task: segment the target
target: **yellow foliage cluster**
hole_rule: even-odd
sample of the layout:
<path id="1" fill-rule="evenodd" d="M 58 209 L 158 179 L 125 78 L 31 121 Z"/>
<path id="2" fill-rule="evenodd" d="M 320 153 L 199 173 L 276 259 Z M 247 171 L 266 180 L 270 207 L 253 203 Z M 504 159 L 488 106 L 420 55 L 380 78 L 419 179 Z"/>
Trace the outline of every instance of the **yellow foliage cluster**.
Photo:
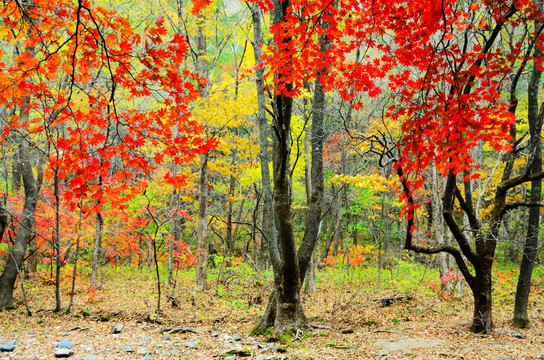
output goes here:
<path id="1" fill-rule="evenodd" d="M 343 183 L 354 184 L 355 187 L 369 190 L 373 193 L 396 190 L 398 186 L 398 181 L 395 179 L 387 179 L 381 175 L 377 173 L 365 175 L 361 174 L 353 176 L 345 175 L 334 175 L 330 182 L 334 183 L 339 184 Z"/>

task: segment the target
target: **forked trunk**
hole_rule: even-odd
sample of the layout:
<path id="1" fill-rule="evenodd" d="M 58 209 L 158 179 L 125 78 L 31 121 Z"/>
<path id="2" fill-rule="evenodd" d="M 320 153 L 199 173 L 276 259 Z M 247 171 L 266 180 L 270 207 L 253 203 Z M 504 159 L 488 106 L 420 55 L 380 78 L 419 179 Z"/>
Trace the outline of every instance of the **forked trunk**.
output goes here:
<path id="1" fill-rule="evenodd" d="M 274 335 L 278 336 L 284 333 L 296 333 L 297 330 L 308 330 L 310 329 L 303 311 L 298 293 L 296 295 L 296 301 L 279 301 L 277 287 L 272 292 L 265 312 L 258 323 L 253 330 L 253 333 L 262 333 L 270 328 L 274 328 Z"/>
<path id="2" fill-rule="evenodd" d="M 34 177 L 33 171 L 31 163 L 30 151 L 27 143 L 23 140 L 19 146 L 18 160 L 21 165 L 21 170 L 25 193 L 25 200 L 20 222 L 17 231 L 13 245 L 11 247 L 6 265 L 0 277 L 0 311 L 4 309 L 7 305 L 14 305 L 13 292 L 16 280 L 20 272 L 27 246 L 27 240 L 30 236 L 34 225 L 36 208 L 39 190 L 39 186 Z"/>

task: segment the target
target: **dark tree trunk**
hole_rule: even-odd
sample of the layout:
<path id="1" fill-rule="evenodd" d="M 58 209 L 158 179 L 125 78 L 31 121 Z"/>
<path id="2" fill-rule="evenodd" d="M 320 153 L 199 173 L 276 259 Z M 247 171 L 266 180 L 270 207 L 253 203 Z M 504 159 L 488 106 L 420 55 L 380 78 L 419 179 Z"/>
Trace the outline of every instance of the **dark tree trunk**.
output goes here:
<path id="1" fill-rule="evenodd" d="M 324 134 L 323 121 L 325 98 L 321 81 L 321 76 L 326 69 L 322 69 L 317 78 L 313 104 L 311 186 L 312 190 L 310 207 L 307 218 L 305 235 L 297 252 L 292 222 L 290 174 L 289 161 L 290 157 L 291 123 L 293 100 L 290 96 L 276 94 L 274 126 L 276 143 L 273 149 L 274 183 L 274 211 L 277 234 L 276 241 L 271 241 L 269 249 L 274 271 L 274 289 L 270 297 L 269 303 L 265 313 L 255 330 L 262 331 L 273 325 L 275 334 L 309 329 L 302 307 L 300 296 L 301 286 L 310 263 L 319 230 L 319 223 L 321 219 L 324 186 L 323 173 L 323 154 Z M 289 1 L 275 2 L 275 16 L 274 20 L 276 24 L 283 20 L 289 6 Z M 286 87 L 288 91 L 292 91 L 292 84 L 287 82 Z M 322 43 L 326 46 L 327 40 L 322 38 Z"/>
<path id="2" fill-rule="evenodd" d="M 515 327 L 525 328 L 529 326 L 529 320 L 527 308 L 530 291 L 532 274 L 535 262 L 538 256 L 538 237 L 540 222 L 540 207 L 534 206 L 529 209 L 529 214 L 527 226 L 527 231 L 520 268 L 516 292 L 514 310 L 513 323 Z M 542 171 L 542 150 L 541 141 L 542 121 L 543 113 L 538 113 L 538 103 L 539 87 L 541 76 L 541 72 L 534 63 L 528 88 L 528 117 L 529 129 L 531 137 L 531 154 L 530 159 L 532 156 L 531 171 L 532 174 L 537 174 Z M 542 183 L 542 179 L 536 179 L 531 182 L 530 204 L 539 204 L 541 200 Z M 535 58 L 539 58 L 542 54 L 539 46 L 535 46 Z"/>
<path id="3" fill-rule="evenodd" d="M 512 150 L 506 158 L 504 169 L 501 180 L 495 190 L 490 218 L 485 229 L 472 204 L 472 195 L 469 182 L 465 183 L 465 197 L 456 185 L 456 174 L 450 170 L 446 180 L 446 187 L 443 198 L 444 207 L 443 212 L 444 219 L 459 247 L 445 245 L 441 246 L 425 246 L 411 242 L 415 212 L 410 208 L 408 217 L 405 249 L 412 250 L 420 253 L 433 254 L 444 252 L 451 254 L 454 258 L 460 270 L 471 289 L 474 297 L 474 315 L 472 327 L 473 332 L 489 333 L 492 329 L 492 282 L 491 278 L 493 262 L 499 235 L 499 228 L 506 212 L 525 206 L 537 206 L 537 204 L 528 204 L 524 203 L 506 204 L 507 193 L 512 189 L 522 184 L 544 178 L 544 172 L 531 172 L 532 158 L 530 157 L 527 169 L 523 170 L 521 174 L 513 176 L 514 155 L 518 154 L 515 123 L 510 127 Z M 510 103 L 509 110 L 514 116 L 517 108 L 516 87 L 520 77 L 530 56 L 534 43 L 544 27 L 539 27 L 536 36 L 529 44 L 525 57 L 517 69 L 515 73 L 511 74 Z M 453 217 L 454 201 L 459 203 L 461 209 L 467 217 L 471 232 L 475 238 L 473 244 Z M 414 206 L 415 202 L 401 166 L 397 166 L 397 171 L 409 205 Z M 505 22 L 497 22 L 490 36 L 486 39 L 485 48 L 490 49 L 499 36 Z M 467 96 L 471 94 L 475 76 L 470 76 L 463 86 L 462 93 Z M 483 60 L 478 59 L 473 65 L 480 68 Z M 468 268 L 469 263 L 473 265 L 475 272 L 474 276 Z M 512 16 L 516 11 L 510 11 L 507 16 Z"/>
<path id="4" fill-rule="evenodd" d="M 473 286 L 471 288 L 473 293 L 474 303 L 473 321 L 471 326 L 471 330 L 476 333 L 490 333 L 493 326 L 492 317 L 492 280 L 491 276 L 492 272 L 492 261 L 484 261 L 481 265 L 476 268 L 476 275 Z"/>

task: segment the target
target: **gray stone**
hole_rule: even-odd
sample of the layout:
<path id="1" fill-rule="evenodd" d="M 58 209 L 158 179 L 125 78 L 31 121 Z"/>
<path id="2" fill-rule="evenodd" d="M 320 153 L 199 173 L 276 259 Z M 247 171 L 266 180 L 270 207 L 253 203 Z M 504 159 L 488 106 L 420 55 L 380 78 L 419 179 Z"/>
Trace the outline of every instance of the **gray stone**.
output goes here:
<path id="1" fill-rule="evenodd" d="M 512 336 L 519 339 L 525 339 L 526 337 L 526 336 L 520 333 L 513 333 Z"/>
<path id="2" fill-rule="evenodd" d="M 387 356 L 387 353 L 378 353 L 378 356 L 383 356 L 381 357 L 386 356 Z"/>
<path id="3" fill-rule="evenodd" d="M 256 360 L 266 360 L 266 356 L 264 355 L 258 355 L 256 358 Z"/>
<path id="4" fill-rule="evenodd" d="M 140 360 L 152 360 L 152 358 L 145 356 Z"/>
<path id="5" fill-rule="evenodd" d="M 162 336 L 162 340 L 171 340 L 171 335 L 169 334 L 165 334 Z"/>
<path id="6" fill-rule="evenodd" d="M 56 348 L 54 354 L 55 357 L 58 358 L 66 358 L 72 356 L 74 352 L 74 350 L 70 348 Z"/>
<path id="7" fill-rule="evenodd" d="M 145 348 L 142 348 L 138 350 L 137 353 L 137 354 L 146 355 L 150 353 L 150 351 L 149 350 Z"/>
<path id="8" fill-rule="evenodd" d="M 151 337 L 147 335 L 143 335 L 142 338 L 143 341 L 150 341 L 151 339 Z"/>
<path id="9" fill-rule="evenodd" d="M 241 341 L 241 337 L 237 335 L 235 335 L 231 337 L 228 341 L 229 343 L 238 342 L 236 341 Z"/>
<path id="10" fill-rule="evenodd" d="M 134 352 L 134 349 L 132 347 L 128 346 L 124 346 L 120 349 L 123 351 L 128 352 Z"/>
<path id="11" fill-rule="evenodd" d="M 198 341 L 191 341 L 193 342 L 189 342 L 184 345 L 188 348 L 196 349 L 198 347 L 199 343 Z"/>
<path id="12" fill-rule="evenodd" d="M 267 345 L 263 347 L 263 350 L 266 351 L 277 351 L 278 349 L 278 347 L 273 343 L 267 343 Z"/>
<path id="13" fill-rule="evenodd" d="M 121 333 L 122 330 L 124 326 L 122 325 L 124 324 L 115 324 L 111 326 L 113 327 L 112 328 L 111 332 L 112 334 L 116 334 Z"/>
<path id="14" fill-rule="evenodd" d="M 235 360 L 235 356 L 227 356 L 223 358 L 225 359 L 223 360 Z"/>
<path id="15" fill-rule="evenodd" d="M 67 339 L 63 339 L 54 347 L 58 349 L 71 348 L 75 346 L 75 344 L 74 343 Z"/>
<path id="16" fill-rule="evenodd" d="M 544 359 L 544 353 L 540 355 L 540 359 Z"/>
<path id="17" fill-rule="evenodd" d="M 0 347 L 0 351 L 5 352 L 9 352 L 14 351 L 15 347 L 14 345 L 10 344 L 6 345 L 1 345 Z"/>
<path id="18" fill-rule="evenodd" d="M 94 355 L 89 355 L 85 356 L 82 360 L 98 360 L 98 358 Z"/>

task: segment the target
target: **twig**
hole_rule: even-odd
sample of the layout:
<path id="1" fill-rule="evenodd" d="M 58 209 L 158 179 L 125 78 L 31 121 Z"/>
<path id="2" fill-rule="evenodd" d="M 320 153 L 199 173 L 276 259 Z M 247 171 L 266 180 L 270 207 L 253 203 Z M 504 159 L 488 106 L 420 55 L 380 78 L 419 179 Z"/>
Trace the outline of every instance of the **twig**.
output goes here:
<path id="1" fill-rule="evenodd" d="M 328 326 L 316 324 L 309 324 L 311 327 L 315 329 L 319 329 L 332 330 L 332 328 Z"/>
<path id="2" fill-rule="evenodd" d="M 400 333 L 406 330 L 414 329 L 411 327 L 407 327 L 397 331 L 391 330 L 381 329 L 370 331 L 370 333 Z"/>
<path id="3" fill-rule="evenodd" d="M 165 334 L 182 333 L 192 333 L 199 334 L 202 332 L 200 331 L 195 329 L 182 327 L 175 327 L 170 329 L 166 329 L 163 331 Z"/>

